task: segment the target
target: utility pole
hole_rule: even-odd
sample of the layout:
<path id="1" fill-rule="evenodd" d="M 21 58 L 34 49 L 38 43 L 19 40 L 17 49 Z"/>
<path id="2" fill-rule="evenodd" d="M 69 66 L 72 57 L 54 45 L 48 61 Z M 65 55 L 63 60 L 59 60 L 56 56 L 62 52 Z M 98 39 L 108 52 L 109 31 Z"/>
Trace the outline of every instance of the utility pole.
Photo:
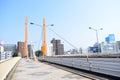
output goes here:
<path id="1" fill-rule="evenodd" d="M 24 49 L 24 57 L 27 57 L 28 59 L 28 17 L 26 15 L 25 24 L 25 36 Z"/>
<path id="2" fill-rule="evenodd" d="M 44 55 L 45 58 L 46 56 L 47 49 L 46 40 L 46 21 L 44 17 L 43 22 L 43 41 L 41 49 Z"/>

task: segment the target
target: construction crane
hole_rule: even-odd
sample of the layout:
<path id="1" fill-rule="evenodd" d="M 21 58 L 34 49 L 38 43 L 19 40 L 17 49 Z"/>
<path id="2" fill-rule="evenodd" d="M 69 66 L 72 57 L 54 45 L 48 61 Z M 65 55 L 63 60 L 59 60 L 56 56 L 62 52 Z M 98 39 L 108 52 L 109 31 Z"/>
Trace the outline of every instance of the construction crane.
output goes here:
<path id="1" fill-rule="evenodd" d="M 25 36 L 24 49 L 24 57 L 27 57 L 28 59 L 28 17 L 26 15 L 25 22 Z"/>

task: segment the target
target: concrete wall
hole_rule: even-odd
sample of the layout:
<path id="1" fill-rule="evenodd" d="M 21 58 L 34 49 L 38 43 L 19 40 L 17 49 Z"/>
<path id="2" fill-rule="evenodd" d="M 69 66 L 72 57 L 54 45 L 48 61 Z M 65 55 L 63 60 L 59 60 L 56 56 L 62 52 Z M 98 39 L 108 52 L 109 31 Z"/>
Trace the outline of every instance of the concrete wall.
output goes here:
<path id="1" fill-rule="evenodd" d="M 9 59 L 2 61 L 0 61 L 0 80 L 5 80 L 8 75 L 15 65 L 21 58 L 22 57 L 17 57 Z"/>

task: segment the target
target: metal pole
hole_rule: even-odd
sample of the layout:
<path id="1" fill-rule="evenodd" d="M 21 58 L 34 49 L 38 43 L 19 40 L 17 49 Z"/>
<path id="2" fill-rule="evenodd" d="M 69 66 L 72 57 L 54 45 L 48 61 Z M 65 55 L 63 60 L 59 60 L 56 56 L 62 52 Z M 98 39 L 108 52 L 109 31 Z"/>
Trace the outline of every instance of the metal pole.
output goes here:
<path id="1" fill-rule="evenodd" d="M 99 43 L 98 34 L 98 30 L 103 30 L 103 28 L 97 29 L 95 29 L 91 27 L 88 28 L 91 29 L 95 31 L 96 31 L 96 36 L 97 40 L 98 52 L 100 52 L 99 47 Z"/>
<path id="2" fill-rule="evenodd" d="M 98 51 L 97 53 L 99 53 L 99 45 L 98 34 L 98 30 L 95 30 L 96 32 L 97 43 Z"/>
<path id="3" fill-rule="evenodd" d="M 26 15 L 25 24 L 25 36 L 24 49 L 24 57 L 28 58 L 28 17 Z"/>
<path id="4" fill-rule="evenodd" d="M 43 43 L 41 49 L 44 55 L 45 58 L 46 56 L 47 51 L 46 38 L 46 21 L 47 20 L 43 19 Z"/>

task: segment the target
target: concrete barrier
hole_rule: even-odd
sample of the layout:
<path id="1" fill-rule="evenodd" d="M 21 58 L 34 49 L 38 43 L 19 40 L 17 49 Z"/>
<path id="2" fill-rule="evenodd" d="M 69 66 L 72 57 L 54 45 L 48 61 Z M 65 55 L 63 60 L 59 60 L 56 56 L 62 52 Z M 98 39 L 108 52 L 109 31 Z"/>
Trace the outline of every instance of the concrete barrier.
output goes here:
<path id="1" fill-rule="evenodd" d="M 21 58 L 22 57 L 13 57 L 15 58 L 8 59 L 0 62 L 0 80 L 6 80 L 11 71 L 17 63 Z"/>

